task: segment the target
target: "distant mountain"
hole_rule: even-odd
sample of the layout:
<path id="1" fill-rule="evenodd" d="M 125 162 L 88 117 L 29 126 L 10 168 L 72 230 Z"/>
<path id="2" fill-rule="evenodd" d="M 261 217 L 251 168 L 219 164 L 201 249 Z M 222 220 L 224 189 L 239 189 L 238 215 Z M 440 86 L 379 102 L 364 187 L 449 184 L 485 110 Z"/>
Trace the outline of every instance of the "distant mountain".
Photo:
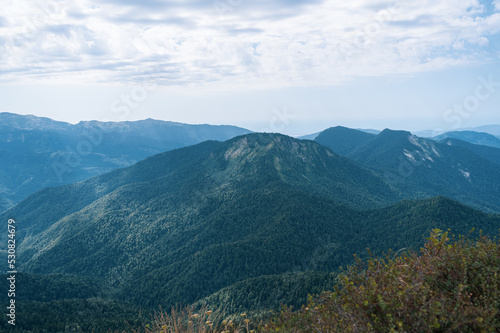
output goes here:
<path id="1" fill-rule="evenodd" d="M 466 128 L 461 130 L 480 132 L 483 132 L 488 133 L 497 137 L 500 137 L 500 125 L 486 125 L 482 126 L 470 128 Z"/>
<path id="2" fill-rule="evenodd" d="M 314 140 L 322 133 L 326 131 L 329 131 L 331 128 L 328 129 L 321 132 L 314 133 L 312 134 L 299 137 L 298 138 L 298 139 L 309 140 Z M 382 131 L 371 129 L 355 129 L 358 131 L 371 134 L 378 134 Z M 336 128 L 347 128 L 342 126 L 336 126 L 338 127 L 333 127 Z"/>
<path id="3" fill-rule="evenodd" d="M 461 146 L 438 143 L 429 139 L 419 138 L 406 131 L 399 131 L 385 130 L 346 156 L 384 175 L 386 180 L 401 191 L 405 197 L 414 198 L 424 198 L 430 196 L 443 195 L 475 207 L 496 212 L 500 212 L 500 169 L 497 164 Z"/>
<path id="4" fill-rule="evenodd" d="M 366 143 L 376 135 L 367 133 L 360 130 L 356 130 L 340 126 L 336 127 L 330 128 L 322 132 L 316 137 L 315 141 L 321 144 L 330 148 L 334 152 L 342 156 L 346 156 L 353 152 L 360 146 Z"/>
<path id="5" fill-rule="evenodd" d="M 359 129 L 355 129 L 366 133 L 373 134 L 375 134 L 376 135 L 380 133 L 381 132 L 380 130 L 370 129 L 361 129 L 357 128 Z"/>
<path id="6" fill-rule="evenodd" d="M 399 190 L 365 167 L 332 153 L 330 149 L 312 141 L 300 140 L 277 134 L 248 134 L 223 142 L 210 141 L 153 156 L 130 167 L 121 169 L 74 184 L 39 191 L 0 216 L 0 220 L 15 218 L 17 227 L 16 236 L 19 270 L 37 274 L 74 274 L 82 278 L 98 278 L 109 297 L 152 308 L 191 303 L 200 300 L 241 299 L 241 293 L 230 286 L 240 283 L 249 289 L 247 308 L 277 305 L 281 294 L 268 294 L 276 284 L 280 290 L 298 290 L 302 286 L 311 290 L 322 290 L 311 279 L 331 284 L 331 279 L 324 275 L 293 275 L 299 272 L 332 272 L 351 262 L 353 253 L 364 255 L 368 246 L 375 255 L 390 248 L 418 248 L 432 228 L 451 229 L 457 233 L 466 233 L 475 227 L 489 234 L 496 234 L 500 216 L 487 214 L 442 197 L 424 200 L 397 202 L 402 198 Z M 405 133 L 382 132 L 379 136 L 393 142 L 398 137 L 408 140 Z M 300 300 L 304 293 L 291 293 L 287 299 Z M 7 235 L 0 235 L 4 243 Z M 373 155 L 368 161 L 377 160 Z"/>
<path id="7" fill-rule="evenodd" d="M 500 125 L 484 125 L 484 126 L 464 128 L 455 129 L 454 131 L 448 131 L 449 132 L 461 132 L 465 131 L 483 133 L 487 133 L 496 137 L 500 139 Z M 412 135 L 413 134 L 419 137 L 428 138 L 432 138 L 446 133 L 447 131 L 442 129 L 435 129 L 437 130 L 432 130 L 412 131 Z"/>
<path id="8" fill-rule="evenodd" d="M 421 131 L 411 131 L 412 134 L 419 137 L 424 138 L 432 138 L 434 137 L 442 134 L 446 132 L 442 130 L 423 130 Z"/>
<path id="9" fill-rule="evenodd" d="M 500 139 L 490 134 L 482 132 L 464 131 L 457 131 L 453 132 L 449 132 L 433 137 L 434 141 L 439 141 L 448 138 L 457 139 L 468 142 L 473 144 L 487 146 L 496 148 L 500 148 Z"/>
<path id="10" fill-rule="evenodd" d="M 299 137 L 298 138 L 298 139 L 305 140 L 314 140 L 320 133 L 321 132 L 316 132 L 318 133 L 315 133 Z"/>
<path id="11" fill-rule="evenodd" d="M 25 116 L 8 113 L 0 113 L 0 211 L 7 209 L 27 196 L 45 187 L 67 184 L 83 180 L 93 176 L 105 173 L 114 169 L 131 165 L 149 156 L 166 151 L 195 144 L 207 140 L 218 140 L 223 141 L 238 135 L 249 133 L 249 130 L 231 126 L 191 125 L 147 119 L 142 121 L 128 122 L 112 122 L 106 123 L 94 121 L 79 123 L 75 125 L 29 115 Z"/>

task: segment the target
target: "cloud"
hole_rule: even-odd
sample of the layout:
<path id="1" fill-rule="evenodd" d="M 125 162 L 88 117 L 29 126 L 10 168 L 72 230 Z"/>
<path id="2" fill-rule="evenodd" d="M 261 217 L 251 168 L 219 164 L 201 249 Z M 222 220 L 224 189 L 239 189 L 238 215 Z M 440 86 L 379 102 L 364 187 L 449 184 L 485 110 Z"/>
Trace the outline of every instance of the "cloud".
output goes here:
<path id="1" fill-rule="evenodd" d="M 162 85 L 192 86 L 215 85 L 223 87 L 265 87 L 338 84 L 364 76 L 403 75 L 489 61 L 497 57 L 497 50 L 490 48 L 489 40 L 500 32 L 500 15 L 477 0 L 450 1 L 446 0 L 426 0 L 392 2 L 385 0 L 354 0 L 342 3 L 325 1 L 286 0 L 196 0 L 188 1 L 76 0 L 63 6 L 60 2 L 50 1 L 39 7 L 22 2 L 11 2 L 4 8 L 5 18 L 0 17 L 0 82 L 51 80 L 59 82 L 90 82 L 125 83 L 141 80 L 155 70 Z M 16 72 L 28 73 L 20 78 Z M 498 10 L 500 2 L 496 0 L 494 4 Z"/>

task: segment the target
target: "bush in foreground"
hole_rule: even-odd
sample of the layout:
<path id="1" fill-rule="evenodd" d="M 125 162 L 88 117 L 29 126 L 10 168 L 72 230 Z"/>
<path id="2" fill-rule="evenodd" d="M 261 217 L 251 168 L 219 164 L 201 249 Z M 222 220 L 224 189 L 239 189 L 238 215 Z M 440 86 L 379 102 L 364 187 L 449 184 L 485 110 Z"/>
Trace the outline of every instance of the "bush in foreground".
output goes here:
<path id="1" fill-rule="evenodd" d="M 294 313 L 291 308 L 285 308 L 280 316 L 260 329 L 266 332 L 500 332 L 500 243 L 484 237 L 474 241 L 462 237 L 454 241 L 450 241 L 448 233 L 438 230 L 434 230 L 420 254 L 411 251 L 398 257 L 390 254 L 383 259 L 360 260 L 340 275 L 340 284 L 335 290 L 310 299 L 307 305 Z"/>

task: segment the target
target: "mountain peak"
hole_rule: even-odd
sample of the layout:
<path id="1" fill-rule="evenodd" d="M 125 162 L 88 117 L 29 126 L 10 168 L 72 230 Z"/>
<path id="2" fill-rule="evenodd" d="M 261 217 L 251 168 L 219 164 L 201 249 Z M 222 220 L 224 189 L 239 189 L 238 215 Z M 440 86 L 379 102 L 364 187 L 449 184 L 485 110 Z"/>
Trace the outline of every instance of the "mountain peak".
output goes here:
<path id="1" fill-rule="evenodd" d="M 328 129 L 322 132 L 316 137 L 315 141 L 321 144 L 330 148 L 334 152 L 342 156 L 346 156 L 352 152 L 360 146 L 364 144 L 374 137 L 375 135 L 358 130 L 348 128 L 341 126 L 337 126 Z"/>
<path id="2" fill-rule="evenodd" d="M 313 141 L 308 141 L 296 139 L 292 137 L 276 133 L 252 133 L 236 137 L 226 143 L 229 145 L 224 155 L 226 160 L 234 159 L 246 155 L 253 155 L 251 156 L 263 155 L 271 151 L 280 152 L 284 152 L 287 154 L 297 155 L 303 159 L 306 158 L 305 154 L 309 147 L 320 146 Z"/>
<path id="3" fill-rule="evenodd" d="M 411 132 L 404 130 L 394 130 L 386 128 L 381 132 L 377 135 L 380 137 L 384 137 L 401 138 L 407 139 L 410 136 L 412 136 Z"/>

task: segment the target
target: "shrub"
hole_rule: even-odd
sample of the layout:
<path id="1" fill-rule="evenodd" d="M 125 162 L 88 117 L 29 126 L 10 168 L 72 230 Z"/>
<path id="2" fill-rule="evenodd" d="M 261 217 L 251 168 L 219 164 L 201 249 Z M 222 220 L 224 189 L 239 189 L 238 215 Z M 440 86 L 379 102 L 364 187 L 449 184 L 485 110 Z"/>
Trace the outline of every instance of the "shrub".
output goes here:
<path id="1" fill-rule="evenodd" d="M 295 312 L 285 307 L 279 316 L 260 329 L 267 332 L 500 332 L 500 243 L 482 236 L 475 241 L 462 237 L 457 240 L 450 240 L 448 233 L 435 229 L 420 253 L 408 252 L 396 257 L 391 252 L 382 259 L 373 258 L 367 261 L 359 260 L 340 275 L 339 284 L 334 291 L 324 293 L 316 298 L 310 297 L 308 304 Z"/>

